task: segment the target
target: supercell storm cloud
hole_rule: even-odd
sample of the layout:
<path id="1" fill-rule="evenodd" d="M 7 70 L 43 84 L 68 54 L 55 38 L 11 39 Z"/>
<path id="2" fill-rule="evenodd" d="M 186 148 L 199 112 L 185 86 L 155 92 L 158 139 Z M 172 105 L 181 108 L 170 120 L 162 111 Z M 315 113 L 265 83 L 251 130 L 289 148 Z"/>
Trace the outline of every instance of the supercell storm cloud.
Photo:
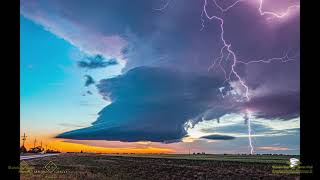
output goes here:
<path id="1" fill-rule="evenodd" d="M 121 0 L 89 1 L 69 0 L 41 1 L 34 0 L 30 1 L 21 1 L 21 14 L 26 17 L 40 24 L 53 33 L 71 43 L 89 56 L 97 55 L 103 59 L 117 59 L 109 64 L 103 61 L 83 62 L 77 65 L 94 71 L 95 67 L 104 68 L 115 62 L 123 64 L 122 74 L 112 78 L 95 79 L 99 94 L 106 99 L 110 99 L 112 103 L 101 110 L 98 119 L 89 127 L 62 133 L 57 137 L 75 139 L 97 139 L 125 141 L 153 141 L 160 142 L 180 140 L 187 135 L 187 123 L 191 126 L 206 120 L 218 119 L 228 114 L 244 114 L 249 108 L 252 118 L 262 118 L 266 121 L 279 120 L 289 120 L 300 116 L 300 58 L 299 1 L 285 0 L 244 0 L 240 1 L 200 0 Z M 209 139 L 233 139 L 233 137 L 220 135 L 203 137 Z"/>

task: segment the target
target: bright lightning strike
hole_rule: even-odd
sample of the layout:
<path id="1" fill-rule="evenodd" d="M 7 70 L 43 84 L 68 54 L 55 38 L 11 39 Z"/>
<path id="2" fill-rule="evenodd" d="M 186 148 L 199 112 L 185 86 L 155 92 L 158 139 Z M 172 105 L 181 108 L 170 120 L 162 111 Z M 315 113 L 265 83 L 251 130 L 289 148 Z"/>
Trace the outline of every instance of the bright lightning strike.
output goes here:
<path id="1" fill-rule="evenodd" d="M 258 9 L 261 16 L 263 16 L 267 15 L 271 16 L 275 18 L 283 18 L 289 15 L 291 11 L 296 10 L 294 9 L 298 10 L 300 9 L 300 5 L 297 5 L 299 4 L 289 6 L 285 11 L 281 13 L 277 13 L 272 11 L 264 11 L 263 8 L 264 0 L 257 0 L 259 1 L 259 5 Z M 217 2 L 217 0 L 212 0 L 216 6 L 217 7 L 222 11 L 220 12 L 226 12 L 230 9 L 232 8 L 239 3 L 242 2 L 249 1 L 247 0 L 240 0 L 236 1 L 232 4 L 226 7 L 227 8 L 222 8 Z"/>
<path id="2" fill-rule="evenodd" d="M 225 82 L 230 82 L 232 75 L 239 81 L 242 86 L 244 90 L 244 95 L 247 101 L 250 101 L 249 93 L 249 89 L 245 82 L 236 71 L 236 65 L 240 63 L 246 65 L 254 63 L 270 63 L 274 61 L 278 61 L 285 62 L 293 61 L 295 59 L 289 56 L 287 52 L 283 57 L 274 57 L 269 59 L 255 60 L 245 62 L 245 61 L 238 60 L 236 55 L 231 48 L 231 43 L 227 43 L 224 36 L 224 21 L 221 17 L 215 16 L 210 16 L 207 11 L 207 7 L 208 1 L 204 0 L 203 9 L 201 15 L 201 22 L 202 27 L 200 30 L 204 30 L 204 21 L 203 17 L 204 15 L 210 20 L 214 19 L 220 21 L 220 28 L 221 32 L 220 37 L 223 45 L 220 51 L 220 56 L 216 58 L 211 66 L 209 66 L 208 71 L 212 70 L 217 64 L 223 72 L 225 77 Z M 264 0 L 259 0 L 259 7 L 258 9 L 261 16 L 267 15 L 272 16 L 276 18 L 282 18 L 288 15 L 291 9 L 296 8 L 300 8 L 300 5 L 295 5 L 288 7 L 284 13 L 277 13 L 269 11 L 263 11 L 262 9 Z M 224 8 L 219 5 L 216 0 L 212 0 L 215 6 L 219 8 L 222 13 L 226 12 L 239 3 L 246 0 L 240 0 L 236 1 L 231 5 Z M 227 61 L 230 59 L 230 55 L 232 61 L 231 70 L 228 76 L 225 68 L 221 64 L 223 60 Z M 225 54 L 225 50 L 226 52 L 228 54 Z"/>
<path id="3" fill-rule="evenodd" d="M 220 51 L 220 56 L 214 60 L 213 64 L 209 67 L 208 72 L 217 64 L 224 73 L 225 78 L 225 82 L 229 82 L 232 75 L 237 79 L 245 91 L 244 95 L 247 101 L 250 101 L 249 93 L 249 89 L 244 80 L 240 76 L 237 72 L 235 68 L 238 63 L 241 63 L 246 65 L 254 63 L 270 63 L 274 61 L 278 61 L 285 62 L 292 61 L 295 59 L 291 57 L 290 58 L 287 52 L 283 57 L 276 57 L 268 59 L 256 60 L 248 61 L 246 62 L 238 60 L 236 55 L 231 47 L 231 43 L 229 43 L 225 40 L 224 31 L 224 21 L 221 17 L 215 16 L 210 16 L 207 11 L 207 4 L 208 4 L 207 0 L 204 0 L 203 9 L 201 15 L 201 26 L 202 24 L 201 32 L 204 28 L 204 21 L 203 17 L 204 15 L 210 20 L 214 19 L 220 21 L 220 28 L 221 32 L 220 37 L 223 45 Z M 277 13 L 269 11 L 263 11 L 263 0 L 259 0 L 259 7 L 258 9 L 261 16 L 265 16 L 266 15 L 270 16 L 274 18 L 282 18 L 288 16 L 291 10 L 295 8 L 299 9 L 301 5 L 296 5 L 288 7 L 284 13 Z M 250 149 L 250 153 L 253 154 L 254 152 L 252 141 L 251 117 L 250 111 L 246 110 L 245 119 L 248 129 L 248 137 Z M 225 13 L 233 7 L 245 0 L 239 0 L 235 2 L 228 7 L 224 8 L 219 5 L 216 0 L 212 0 L 216 7 L 220 9 L 221 13 Z M 221 64 L 223 60 L 227 61 L 231 58 L 232 63 L 231 70 L 228 77 L 225 68 Z"/>
<path id="4" fill-rule="evenodd" d="M 268 15 L 269 15 L 276 18 L 283 18 L 289 15 L 292 10 L 295 9 L 300 9 L 300 5 L 293 5 L 288 7 L 285 12 L 281 13 L 278 13 L 270 11 L 263 11 L 263 4 L 264 0 L 259 0 L 259 12 L 261 16 Z"/>
<path id="5" fill-rule="evenodd" d="M 203 11 L 202 11 L 209 20 L 215 19 L 219 21 L 220 21 L 220 26 L 221 32 L 220 37 L 223 43 L 223 45 L 220 52 L 221 52 L 220 62 L 221 62 L 224 56 L 224 52 L 223 54 L 224 49 L 226 49 L 228 54 L 227 56 L 229 60 L 229 56 L 231 55 L 233 63 L 232 63 L 230 75 L 229 77 L 232 75 L 234 75 L 238 80 L 242 86 L 245 90 L 245 97 L 247 101 L 250 101 L 249 94 L 249 89 L 248 87 L 242 79 L 235 69 L 237 62 L 237 58 L 234 52 L 231 48 L 231 43 L 227 43 L 224 36 L 224 20 L 221 18 L 217 16 L 210 16 L 207 11 L 207 0 L 204 0 Z M 219 62 L 219 65 L 224 72 L 225 72 L 225 69 L 223 69 Z M 233 6 L 235 5 L 234 3 Z"/>
<path id="6" fill-rule="evenodd" d="M 208 71 L 215 68 L 215 66 L 219 66 L 219 68 L 223 71 L 225 78 L 225 82 L 230 82 L 233 75 L 236 78 L 243 88 L 245 92 L 243 96 L 244 96 L 247 102 L 250 101 L 249 92 L 249 88 L 241 77 L 236 70 L 236 64 L 242 64 L 247 65 L 255 63 L 270 63 L 274 61 L 279 61 L 284 63 L 286 62 L 293 61 L 294 57 L 289 56 L 288 52 L 285 53 L 283 57 L 275 57 L 268 59 L 245 61 L 238 60 L 236 55 L 234 51 L 233 51 L 231 47 L 231 43 L 226 41 L 224 34 L 224 19 L 220 17 L 214 15 L 210 16 L 207 11 L 208 0 L 204 0 L 203 8 L 201 14 L 201 24 L 202 26 L 200 30 L 201 32 L 205 28 L 204 21 L 204 15 L 207 19 L 212 20 L 214 19 L 220 22 L 220 28 L 221 32 L 220 34 L 220 38 L 223 44 L 220 50 L 220 56 L 216 58 L 211 66 L 209 66 Z M 260 2 L 259 3 L 258 11 L 261 16 L 268 16 L 268 19 L 272 18 L 276 18 L 281 19 L 288 16 L 293 9 L 300 10 L 300 5 L 293 5 L 288 7 L 285 12 L 279 13 L 274 12 L 270 11 L 264 11 L 263 8 L 264 0 L 256 0 Z M 253 130 L 251 128 L 251 114 L 249 110 L 246 110 L 245 121 L 248 127 L 248 137 L 250 149 L 250 153 L 253 154 L 254 150 L 252 140 L 252 134 Z M 212 0 L 215 6 L 223 13 L 228 11 L 235 6 L 241 2 L 247 1 L 249 0 L 239 0 L 224 8 L 217 3 L 217 0 Z M 225 68 L 221 64 L 223 60 L 227 61 L 230 60 L 232 61 L 231 70 L 228 76 Z M 167 0 L 163 7 L 156 9 L 161 11 L 168 7 L 171 0 Z"/>
<path id="7" fill-rule="evenodd" d="M 213 0 L 214 3 L 222 12 L 226 12 L 233 7 L 239 3 L 243 1 L 245 0 L 239 0 L 235 2 L 229 6 L 225 8 L 223 8 L 215 1 L 217 0 Z"/>
<path id="8" fill-rule="evenodd" d="M 272 58 L 268 59 L 254 60 L 246 62 L 239 60 L 238 59 L 237 63 L 245 64 L 246 65 L 256 63 L 270 63 L 274 61 L 287 62 L 296 60 L 295 59 L 295 55 L 294 57 L 290 57 L 287 52 L 283 57 Z"/>
<path id="9" fill-rule="evenodd" d="M 250 150 L 250 154 L 253 154 L 254 153 L 254 149 L 252 141 L 252 136 L 251 121 L 251 114 L 249 110 L 247 108 L 245 116 L 245 121 L 247 125 L 248 129 L 248 138 Z"/>

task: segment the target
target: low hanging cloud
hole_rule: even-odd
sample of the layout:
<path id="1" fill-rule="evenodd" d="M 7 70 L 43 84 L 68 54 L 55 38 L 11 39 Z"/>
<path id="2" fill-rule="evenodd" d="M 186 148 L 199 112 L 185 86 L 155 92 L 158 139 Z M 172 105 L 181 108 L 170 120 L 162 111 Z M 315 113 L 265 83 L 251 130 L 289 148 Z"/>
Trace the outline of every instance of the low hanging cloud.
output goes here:
<path id="1" fill-rule="evenodd" d="M 92 95 L 92 93 L 89 89 L 86 93 L 90 95 Z"/>
<path id="2" fill-rule="evenodd" d="M 235 137 L 226 135 L 212 134 L 213 135 L 202 136 L 201 138 L 212 140 L 230 140 L 235 139 Z"/>
<path id="3" fill-rule="evenodd" d="M 78 67 L 87 69 L 91 69 L 104 68 L 112 65 L 116 65 L 119 63 L 115 60 L 117 59 L 111 59 L 107 60 L 101 55 L 95 55 L 97 56 L 90 57 L 86 57 L 85 60 L 78 61 L 77 63 Z"/>
<path id="4" fill-rule="evenodd" d="M 87 87 L 93 84 L 95 84 L 95 82 L 93 78 L 89 75 L 85 75 L 84 77 L 86 78 L 85 85 Z"/>
<path id="5" fill-rule="evenodd" d="M 253 111 L 257 111 L 256 115 L 254 116 L 258 118 L 271 119 L 277 119 L 288 120 L 299 117 L 300 115 L 300 92 L 294 91 L 289 91 L 287 92 L 283 92 L 281 93 L 275 92 L 271 94 L 265 95 L 260 97 L 256 97 L 252 99 L 248 104 L 247 102 L 247 107 L 251 109 Z"/>
<path id="6" fill-rule="evenodd" d="M 101 95 L 107 96 L 111 99 L 112 103 L 99 112 L 99 118 L 89 127 L 68 132 L 63 133 L 57 136 L 61 138 L 82 139 L 100 139 L 109 140 L 132 141 L 175 142 L 187 134 L 184 124 L 190 119 L 195 117 L 207 110 L 207 108 L 223 102 L 219 89 L 220 81 L 214 78 L 197 76 L 190 74 L 181 73 L 177 71 L 169 69 L 144 67 L 140 67 L 129 71 L 125 74 L 115 78 L 102 80 L 97 86 Z"/>
<path id="7" fill-rule="evenodd" d="M 139 67 L 131 70 L 124 74 L 114 78 L 101 80 L 97 86 L 100 94 L 104 97 L 109 99 L 113 102 L 100 111 L 98 119 L 89 127 L 75 130 L 63 133 L 57 136 L 59 138 L 64 138 L 84 140 L 112 140 L 129 142 L 140 141 L 148 141 L 168 143 L 177 142 L 187 135 L 186 128 L 186 124 L 190 119 L 193 125 L 204 120 L 203 117 L 210 119 L 218 119 L 227 114 L 236 113 L 242 113 L 249 105 L 243 102 L 235 102 L 227 96 L 221 95 L 221 81 L 212 77 L 196 75 L 165 68 L 147 67 Z M 278 103 L 271 98 L 271 102 L 277 105 L 275 109 L 266 109 L 270 103 L 268 100 L 261 101 L 252 98 L 252 109 L 257 116 L 281 119 L 281 118 L 294 117 L 299 113 L 298 109 L 292 108 L 288 108 L 286 103 Z M 230 140 L 232 137 L 223 136 L 215 135 L 201 137 L 208 139 Z M 230 85 L 223 88 L 231 89 Z"/>

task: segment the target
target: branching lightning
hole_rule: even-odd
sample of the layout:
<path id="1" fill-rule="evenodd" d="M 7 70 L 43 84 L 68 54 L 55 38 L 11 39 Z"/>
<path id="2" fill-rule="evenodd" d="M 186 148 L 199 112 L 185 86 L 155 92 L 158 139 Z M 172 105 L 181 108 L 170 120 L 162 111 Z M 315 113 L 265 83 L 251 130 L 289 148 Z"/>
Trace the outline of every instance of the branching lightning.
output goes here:
<path id="1" fill-rule="evenodd" d="M 267 59 L 253 60 L 246 62 L 239 60 L 238 59 L 237 63 L 242 64 L 249 65 L 247 64 L 260 63 L 270 63 L 274 61 L 278 61 L 282 62 L 286 63 L 284 62 L 294 61 L 296 56 L 291 57 L 287 54 L 289 53 L 287 52 L 283 55 L 285 56 L 279 57 L 278 57 Z"/>
<path id="2" fill-rule="evenodd" d="M 292 10 L 295 9 L 300 9 L 300 5 L 293 5 L 288 7 L 285 12 L 281 13 L 278 13 L 270 11 L 263 11 L 263 4 L 264 0 L 259 0 L 259 12 L 261 16 L 268 15 L 272 16 L 270 17 L 279 18 L 283 18 L 289 15 Z"/>
<path id="3" fill-rule="evenodd" d="M 222 12 L 227 12 L 228 10 L 232 8 L 239 3 L 243 1 L 246 1 L 244 0 L 240 0 L 236 1 L 232 4 L 229 6 L 225 8 L 223 8 L 218 4 L 216 0 L 213 0 L 213 1 L 217 8 L 218 7 L 221 11 Z"/>
<path id="4" fill-rule="evenodd" d="M 225 78 L 225 82 L 230 82 L 232 75 L 234 76 L 245 90 L 244 95 L 247 102 L 250 101 L 249 93 L 249 89 L 244 80 L 240 76 L 236 70 L 236 65 L 240 63 L 247 65 L 255 63 L 270 63 L 274 61 L 286 62 L 293 61 L 295 57 L 289 57 L 288 52 L 285 53 L 283 57 L 274 57 L 269 59 L 265 59 L 248 61 L 244 61 L 238 60 L 236 55 L 234 51 L 233 51 L 231 47 L 231 43 L 226 41 L 224 34 L 224 19 L 220 17 L 214 15 L 210 16 L 207 11 L 208 0 L 204 0 L 203 9 L 201 15 L 201 26 L 202 24 L 201 32 L 204 28 L 204 21 L 203 16 L 205 15 L 207 19 L 212 20 L 214 19 L 220 22 L 220 31 L 221 29 L 220 37 L 223 44 L 220 50 L 220 56 L 216 58 L 211 66 L 209 66 L 208 71 L 212 69 L 217 65 L 223 71 Z M 274 18 L 283 18 L 289 15 L 290 11 L 295 8 L 298 9 L 300 8 L 300 5 L 295 5 L 288 7 L 286 11 L 282 13 L 277 13 L 270 11 L 263 11 L 263 0 L 259 0 L 259 8 L 258 8 L 260 16 L 268 16 Z M 248 129 L 248 137 L 250 149 L 250 153 L 253 154 L 254 150 L 252 142 L 252 133 L 251 124 L 250 111 L 246 109 L 245 119 Z M 233 7 L 245 0 L 240 0 L 236 1 L 228 7 L 224 8 L 219 5 L 216 0 L 212 0 L 215 6 L 220 9 L 221 13 L 225 13 Z M 221 64 L 223 60 L 228 61 L 229 59 L 232 61 L 231 70 L 228 76 L 225 68 Z"/>
<path id="5" fill-rule="evenodd" d="M 212 65 L 209 66 L 208 71 L 212 69 L 217 65 L 223 71 L 225 78 L 225 82 L 229 82 L 233 75 L 239 82 L 244 90 L 244 96 L 248 102 L 250 100 L 249 93 L 249 89 L 244 80 L 240 76 L 236 70 L 236 64 L 244 64 L 246 65 L 256 63 L 270 63 L 274 61 L 287 62 L 295 60 L 293 57 L 289 57 L 288 52 L 282 57 L 275 57 L 268 59 L 245 61 L 238 60 L 236 55 L 231 47 L 231 43 L 229 43 L 225 40 L 224 31 L 224 19 L 220 17 L 214 15 L 210 16 L 207 11 L 208 0 L 204 0 L 203 9 L 201 15 L 201 22 L 202 28 L 199 30 L 203 30 L 205 26 L 203 16 L 205 15 L 207 19 L 212 20 L 214 19 L 220 21 L 220 28 L 221 32 L 220 37 L 223 44 L 220 51 L 220 56 L 215 59 Z M 259 0 L 259 7 L 258 9 L 261 16 L 265 16 L 266 15 L 271 16 L 275 18 L 283 18 L 289 14 L 292 9 L 296 8 L 300 8 L 300 5 L 295 5 L 288 7 L 284 13 L 277 13 L 269 11 L 263 11 L 263 0 Z M 215 6 L 223 13 L 227 12 L 229 10 L 241 2 L 246 0 L 240 0 L 236 1 L 232 4 L 224 8 L 217 3 L 217 0 L 212 0 Z M 226 70 L 221 64 L 223 60 L 228 61 L 229 59 L 232 61 L 231 70 L 228 76 Z M 231 60 L 230 58 L 231 55 Z"/>
<path id="6" fill-rule="evenodd" d="M 233 61 L 231 68 L 231 72 L 229 77 L 233 74 L 240 83 L 245 90 L 245 97 L 247 101 L 250 101 L 249 93 L 249 89 L 248 87 L 242 79 L 235 69 L 237 62 L 237 57 L 234 52 L 231 48 L 231 43 L 229 43 L 225 40 L 224 31 L 224 21 L 221 17 L 215 16 L 210 16 L 207 11 L 207 0 L 204 0 L 203 11 L 203 12 L 208 19 L 210 20 L 215 19 L 219 21 L 220 23 L 220 27 L 221 31 L 220 36 L 221 40 L 223 43 L 223 45 L 220 51 L 221 55 L 218 59 L 220 59 L 219 67 L 224 71 L 226 78 L 226 73 L 225 69 L 221 66 L 221 61 L 222 61 L 224 56 L 224 52 L 223 52 L 226 48 L 227 54 L 227 61 L 231 55 L 232 58 L 232 62 Z M 214 64 L 211 66 L 209 68 L 214 66 L 215 63 L 214 61 Z M 235 3 L 234 3 L 233 6 L 237 4 Z M 231 8 L 226 8 L 229 9 Z"/>
<path id="7" fill-rule="evenodd" d="M 277 61 L 285 63 L 290 61 L 294 61 L 294 57 L 289 57 L 289 52 L 285 52 L 282 57 L 272 57 L 274 58 L 256 60 L 246 61 L 238 60 L 236 55 L 231 46 L 231 42 L 227 42 L 225 37 L 224 24 L 224 18 L 213 15 L 211 17 L 207 11 L 208 0 L 204 0 L 203 8 L 201 14 L 201 27 L 200 32 L 205 28 L 205 24 L 204 16 L 209 20 L 216 20 L 220 22 L 220 38 L 223 44 L 220 50 L 220 56 L 214 59 L 213 64 L 209 65 L 208 71 L 215 68 L 217 66 L 224 72 L 225 82 L 230 82 L 233 76 L 241 85 L 244 90 L 243 96 L 248 103 L 250 100 L 249 92 L 249 88 L 246 83 L 239 74 L 236 70 L 237 64 L 242 64 L 247 65 L 257 63 L 271 63 Z M 268 20 L 274 18 L 281 19 L 287 17 L 293 9 L 300 10 L 300 5 L 293 5 L 288 7 L 285 11 L 281 13 L 277 13 L 272 11 L 263 11 L 264 0 L 257 0 L 259 4 L 258 11 L 261 16 L 266 16 Z M 247 125 L 248 129 L 248 137 L 250 149 L 250 153 L 252 154 L 254 153 L 254 149 L 252 141 L 252 134 L 253 130 L 251 128 L 251 112 L 248 110 L 246 110 L 245 115 L 245 121 Z M 240 3 L 249 0 L 238 0 L 226 7 L 222 7 L 216 0 L 212 0 L 213 4 L 220 10 L 222 14 L 225 13 Z M 220 64 L 224 61 L 232 61 L 231 70 L 228 75 L 225 68 Z M 161 11 L 168 7 L 171 0 L 167 0 L 167 2 L 162 8 L 156 9 Z"/>

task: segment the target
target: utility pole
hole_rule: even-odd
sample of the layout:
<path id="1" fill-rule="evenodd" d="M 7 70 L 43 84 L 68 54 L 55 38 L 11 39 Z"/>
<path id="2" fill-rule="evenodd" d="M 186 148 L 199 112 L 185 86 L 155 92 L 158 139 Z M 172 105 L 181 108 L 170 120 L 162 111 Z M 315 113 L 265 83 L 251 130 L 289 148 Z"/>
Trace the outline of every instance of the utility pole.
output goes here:
<path id="1" fill-rule="evenodd" d="M 23 148 L 26 140 L 26 138 L 27 136 L 25 134 L 25 132 L 23 136 L 21 136 L 23 141 L 23 146 L 22 144 Z"/>
<path id="2" fill-rule="evenodd" d="M 36 146 L 36 139 L 35 137 L 34 144 L 34 149 Z"/>

